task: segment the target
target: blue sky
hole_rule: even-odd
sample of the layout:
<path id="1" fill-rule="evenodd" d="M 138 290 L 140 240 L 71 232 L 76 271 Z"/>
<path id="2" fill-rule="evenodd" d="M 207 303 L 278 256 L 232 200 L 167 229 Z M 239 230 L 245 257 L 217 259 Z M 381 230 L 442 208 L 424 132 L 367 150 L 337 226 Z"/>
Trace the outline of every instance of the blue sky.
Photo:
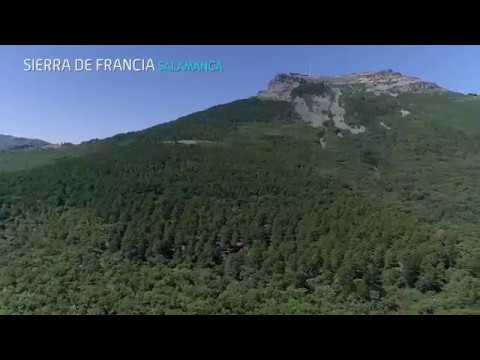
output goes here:
<path id="1" fill-rule="evenodd" d="M 254 95 L 265 87 L 274 75 L 281 72 L 298 72 L 307 73 L 310 65 L 313 74 L 336 75 L 364 71 L 390 69 L 422 78 L 453 90 L 463 92 L 480 92 L 480 46 L 0 46 L 0 134 L 39 138 L 52 142 L 72 142 L 77 143 L 94 138 L 105 138 L 118 133 L 143 129 L 218 104 Z M 116 73 L 98 72 L 80 73 L 24 72 L 23 59 L 27 58 L 153 58 L 157 61 L 183 61 L 218 60 L 222 62 L 224 71 L 220 73 L 170 73 L 158 72 Z"/>

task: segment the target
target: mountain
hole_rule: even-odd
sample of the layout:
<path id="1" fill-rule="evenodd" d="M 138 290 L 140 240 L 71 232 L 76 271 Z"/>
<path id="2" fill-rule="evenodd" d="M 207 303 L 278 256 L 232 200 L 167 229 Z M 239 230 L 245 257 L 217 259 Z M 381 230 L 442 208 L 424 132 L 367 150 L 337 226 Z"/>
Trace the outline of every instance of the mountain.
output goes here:
<path id="1" fill-rule="evenodd" d="M 342 103 L 352 99 L 359 94 L 364 98 L 373 94 L 377 96 L 384 95 L 395 97 L 405 93 L 414 94 L 440 94 L 448 91 L 433 83 L 423 81 L 414 77 L 405 76 L 400 73 L 389 70 L 373 73 L 364 73 L 334 77 L 313 77 L 300 74 L 280 74 L 271 81 L 266 91 L 262 91 L 258 94 L 259 98 L 292 102 L 297 113 L 314 127 L 334 127 L 341 131 L 348 131 L 355 134 L 367 131 L 364 126 L 351 127 L 345 121 L 346 108 Z M 409 115 L 408 110 L 403 110 L 402 115 Z"/>
<path id="2" fill-rule="evenodd" d="M 5 135 L 0 134 L 0 151 L 11 150 L 37 149 L 46 146 L 50 144 L 42 140 L 34 139 L 21 138 Z"/>
<path id="3" fill-rule="evenodd" d="M 478 98 L 449 91 L 429 82 L 390 71 L 334 77 L 313 77 L 300 74 L 279 74 L 256 96 L 213 107 L 145 130 L 79 145 L 77 152 L 0 175 L 0 306 L 3 313 L 140 314 L 399 314 L 478 313 L 480 306 L 479 182 L 480 176 L 480 102 Z"/>
<path id="4" fill-rule="evenodd" d="M 267 90 L 259 92 L 259 96 L 277 100 L 291 100 L 293 97 L 292 91 L 296 88 L 304 91 L 308 89 L 304 87 L 309 85 L 311 89 L 326 84 L 332 87 L 340 89 L 354 89 L 377 94 L 375 95 L 386 94 L 395 97 L 403 93 L 438 93 L 447 92 L 447 90 L 433 83 L 425 81 L 419 78 L 404 75 L 398 72 L 391 70 L 383 70 L 385 71 L 359 73 L 348 75 L 332 77 L 322 76 L 308 76 L 303 74 L 293 73 L 286 73 L 277 75 L 270 83 Z"/>

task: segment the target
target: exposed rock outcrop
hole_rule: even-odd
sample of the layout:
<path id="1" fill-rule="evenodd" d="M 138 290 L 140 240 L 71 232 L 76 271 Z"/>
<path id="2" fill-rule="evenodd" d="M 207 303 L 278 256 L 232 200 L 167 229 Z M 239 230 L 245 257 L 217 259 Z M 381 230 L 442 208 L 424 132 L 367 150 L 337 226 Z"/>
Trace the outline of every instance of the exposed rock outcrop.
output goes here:
<path id="1" fill-rule="evenodd" d="M 291 92 L 302 83 L 326 83 L 333 87 L 340 87 L 351 85 L 362 86 L 368 92 L 372 92 L 379 95 L 384 94 L 395 96 L 401 93 L 408 92 L 418 93 L 441 92 L 446 92 L 447 90 L 431 82 L 424 81 L 416 77 L 408 76 L 402 74 L 391 70 L 385 70 L 387 71 L 358 73 L 348 75 L 331 77 L 325 76 L 310 76 L 302 74 L 292 73 L 278 75 L 269 83 L 268 88 L 264 91 L 259 92 L 258 97 L 263 98 L 282 100 L 291 100 Z"/>
<path id="2" fill-rule="evenodd" d="M 261 99 L 288 101 L 292 102 L 296 111 L 302 119 L 314 127 L 334 127 L 340 130 L 346 130 L 353 134 L 359 134 L 366 131 L 365 126 L 350 126 L 345 121 L 345 110 L 341 105 L 340 98 L 345 87 L 354 88 L 379 95 L 397 96 L 402 93 L 408 92 L 415 93 L 425 93 L 446 92 L 447 90 L 433 83 L 424 81 L 418 78 L 404 75 L 390 70 L 385 71 L 358 73 L 349 75 L 332 77 L 324 76 L 311 76 L 295 73 L 279 74 L 270 82 L 267 89 L 259 92 L 257 96 Z M 401 113 L 403 117 L 410 113 L 403 109 Z"/>

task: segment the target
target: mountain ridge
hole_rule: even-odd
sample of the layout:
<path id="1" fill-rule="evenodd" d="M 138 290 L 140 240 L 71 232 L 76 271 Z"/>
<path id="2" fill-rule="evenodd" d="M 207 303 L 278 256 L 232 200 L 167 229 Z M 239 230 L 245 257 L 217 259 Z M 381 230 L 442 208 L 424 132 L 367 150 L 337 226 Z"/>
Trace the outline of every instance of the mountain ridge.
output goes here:
<path id="1" fill-rule="evenodd" d="M 325 84 L 333 89 L 344 88 L 349 85 L 362 85 L 366 87 L 362 90 L 378 95 L 386 94 L 395 97 L 402 93 L 412 92 L 413 93 L 444 93 L 450 91 L 437 85 L 433 82 L 425 81 L 417 77 L 407 76 L 393 70 L 390 69 L 386 70 L 367 72 L 361 72 L 344 75 L 329 76 L 319 75 L 308 75 L 294 72 L 277 74 L 267 85 L 267 89 L 258 91 L 256 95 L 249 97 L 270 100 L 279 100 L 283 101 L 294 102 L 295 100 L 292 96 L 292 92 L 303 84 Z M 180 119 L 186 118 L 194 114 L 201 113 L 210 109 L 224 106 L 230 103 L 214 105 L 205 109 L 181 117 L 176 119 L 155 125 L 141 130 L 115 134 L 102 139 L 94 138 L 83 141 L 79 145 L 83 145 L 106 141 L 119 137 L 143 133 L 153 128 L 172 123 Z M 0 151 L 8 149 L 6 145 L 2 147 L 2 139 L 10 139 L 13 141 L 23 142 L 27 144 L 32 143 L 31 148 L 40 148 L 57 149 L 62 146 L 59 144 L 54 144 L 38 139 L 32 139 L 0 134 Z M 394 81 L 393 86 L 392 84 L 386 85 L 390 81 Z M 242 99 L 236 101 L 247 100 L 248 99 Z"/>
<path id="2" fill-rule="evenodd" d="M 33 139 L 8 135 L 0 134 L 0 151 L 19 150 L 36 149 L 51 145 L 51 144 L 43 140 L 37 139 Z"/>
<path id="3" fill-rule="evenodd" d="M 303 84 L 327 84 L 333 87 L 342 88 L 349 86 L 362 86 L 365 91 L 374 93 L 375 95 L 386 94 L 395 97 L 402 93 L 409 92 L 419 93 L 436 92 L 446 92 L 448 90 L 432 82 L 425 81 L 417 77 L 409 76 L 389 69 L 375 72 L 362 72 L 345 75 L 331 76 L 319 76 L 307 75 L 299 73 L 282 73 L 278 74 L 270 81 L 266 90 L 261 91 L 256 95 L 262 98 L 267 98 L 275 100 L 294 100 L 291 96 L 293 90 Z"/>

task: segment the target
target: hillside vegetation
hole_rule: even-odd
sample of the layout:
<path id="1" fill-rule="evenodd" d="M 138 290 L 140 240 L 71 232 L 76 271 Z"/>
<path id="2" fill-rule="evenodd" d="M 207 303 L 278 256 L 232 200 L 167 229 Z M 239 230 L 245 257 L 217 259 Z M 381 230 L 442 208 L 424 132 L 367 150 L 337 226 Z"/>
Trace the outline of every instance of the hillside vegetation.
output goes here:
<path id="1" fill-rule="evenodd" d="M 367 131 L 361 134 L 341 134 L 333 127 L 313 128 L 300 119 L 289 102 L 251 98 L 217 106 L 141 132 L 120 135 L 93 145 L 85 145 L 82 154 L 60 157 L 15 171 L 0 173 L 0 309 L 3 313 L 134 314 L 388 314 L 392 313 L 415 314 L 479 313 L 480 309 L 480 191 L 480 102 L 464 100 L 468 97 L 452 93 L 432 94 L 403 94 L 397 97 L 370 94 L 345 90 L 340 100 L 346 111 L 345 120 L 352 125 L 366 125 Z M 0 154 L 0 170 L 6 160 Z"/>

